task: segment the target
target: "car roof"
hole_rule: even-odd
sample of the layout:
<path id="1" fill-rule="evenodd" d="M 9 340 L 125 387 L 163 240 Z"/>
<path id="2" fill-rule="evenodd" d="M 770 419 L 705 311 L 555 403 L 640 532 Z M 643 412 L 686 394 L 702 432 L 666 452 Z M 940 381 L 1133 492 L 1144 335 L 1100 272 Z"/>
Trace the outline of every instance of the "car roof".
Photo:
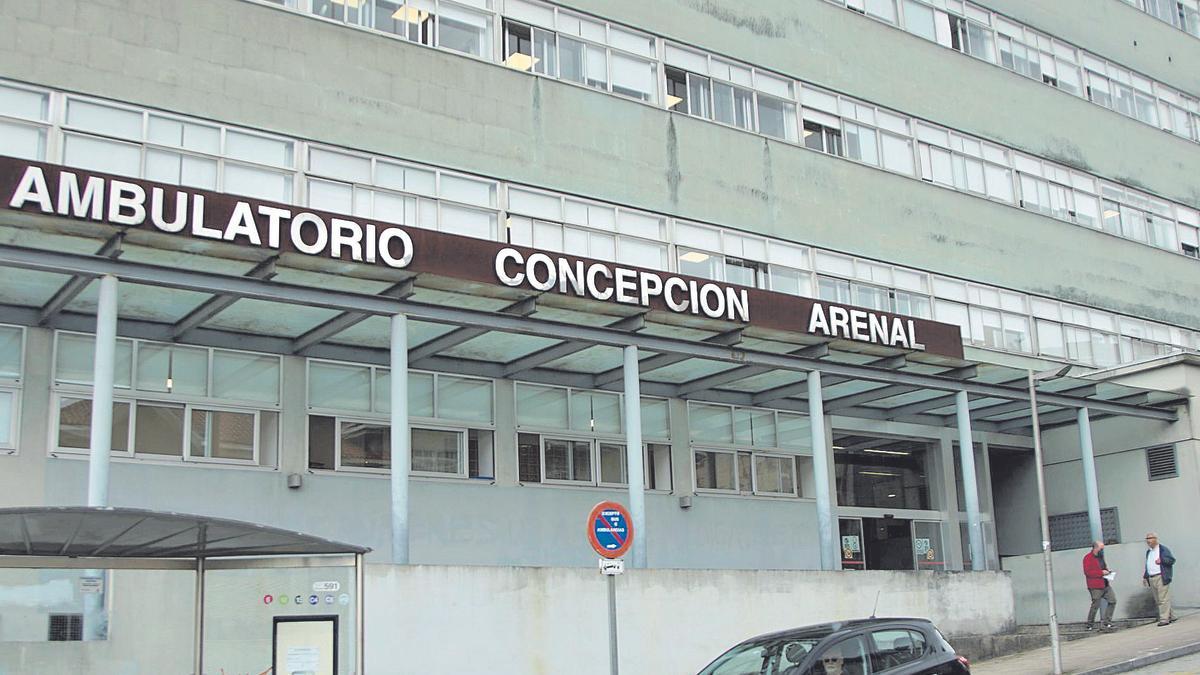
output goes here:
<path id="1" fill-rule="evenodd" d="M 872 617 L 863 619 L 856 619 L 812 625 L 768 633 L 753 637 L 743 641 L 743 643 L 777 639 L 812 637 L 824 638 L 878 625 L 882 626 L 897 623 L 919 623 L 933 625 L 929 619 L 912 617 Z"/>

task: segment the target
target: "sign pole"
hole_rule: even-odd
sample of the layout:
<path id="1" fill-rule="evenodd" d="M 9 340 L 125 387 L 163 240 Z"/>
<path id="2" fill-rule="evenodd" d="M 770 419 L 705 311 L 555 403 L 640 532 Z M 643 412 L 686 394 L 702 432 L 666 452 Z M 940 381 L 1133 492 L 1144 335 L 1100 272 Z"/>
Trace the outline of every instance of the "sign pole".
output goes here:
<path id="1" fill-rule="evenodd" d="M 607 577 L 607 596 L 610 670 L 611 675 L 618 675 L 619 669 L 615 576 L 624 572 L 624 561 L 620 558 L 633 546 L 635 530 L 629 511 L 619 503 L 608 501 L 597 504 L 589 513 L 587 521 L 587 530 L 588 540 L 594 550 L 600 555 L 599 568 L 601 574 Z"/>
<path id="2" fill-rule="evenodd" d="M 609 648 L 610 670 L 611 675 L 618 675 L 619 669 L 616 602 L 615 575 L 609 574 L 607 578 L 608 612 L 609 632 Z"/>

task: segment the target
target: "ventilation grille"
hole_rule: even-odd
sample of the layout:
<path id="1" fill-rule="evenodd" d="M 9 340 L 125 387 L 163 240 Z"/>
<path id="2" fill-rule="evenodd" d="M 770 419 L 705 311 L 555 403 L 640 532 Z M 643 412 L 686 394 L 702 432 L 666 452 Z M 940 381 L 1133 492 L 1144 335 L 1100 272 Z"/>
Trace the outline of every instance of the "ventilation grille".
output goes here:
<path id="1" fill-rule="evenodd" d="M 1092 542 L 1088 517 L 1086 511 L 1048 516 L 1052 551 L 1091 547 Z M 1100 509 L 1103 540 L 1107 543 L 1117 543 L 1121 541 L 1117 507 Z"/>
<path id="2" fill-rule="evenodd" d="M 1148 474 L 1148 479 L 1152 481 L 1178 477 L 1178 467 L 1176 458 L 1175 445 L 1147 449 L 1146 453 Z"/>
<path id="3" fill-rule="evenodd" d="M 50 614 L 49 618 L 48 641 L 82 641 L 82 614 Z"/>

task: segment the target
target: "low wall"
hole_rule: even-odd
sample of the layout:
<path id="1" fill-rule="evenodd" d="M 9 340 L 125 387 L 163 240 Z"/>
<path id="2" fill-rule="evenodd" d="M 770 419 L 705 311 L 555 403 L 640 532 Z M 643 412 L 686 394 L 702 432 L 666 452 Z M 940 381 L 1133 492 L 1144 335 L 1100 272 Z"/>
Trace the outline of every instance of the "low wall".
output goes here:
<path id="1" fill-rule="evenodd" d="M 1014 627 L 1013 590 L 1008 574 L 996 572 L 869 572 L 655 570 L 632 570 L 617 578 L 618 633 L 622 673 L 663 675 L 695 673 L 726 648 L 747 637 L 774 630 L 870 615 L 879 592 L 878 616 L 928 616 L 947 634 L 990 634 Z M 367 672 L 474 673 L 533 675 L 568 673 L 580 675 L 608 673 L 606 581 L 596 570 L 564 568 L 367 565 L 366 650 Z"/>
<path id="2" fill-rule="evenodd" d="M 1107 566 L 1118 573 L 1113 585 L 1117 600 L 1114 618 L 1140 618 L 1157 616 L 1150 589 L 1142 585 L 1142 573 L 1146 548 L 1142 543 L 1111 544 L 1104 548 Z M 1041 553 L 1002 558 L 1001 567 L 1011 573 L 1014 592 L 1016 621 L 1020 624 L 1044 624 L 1048 622 L 1044 564 Z M 1089 549 L 1072 549 L 1052 553 L 1057 616 L 1060 622 L 1080 622 L 1085 620 L 1090 601 L 1082 571 L 1082 559 Z M 1197 581 L 1190 573 L 1191 566 L 1184 561 L 1175 566 L 1176 580 L 1172 585 L 1172 600 L 1176 607 L 1197 606 Z"/>

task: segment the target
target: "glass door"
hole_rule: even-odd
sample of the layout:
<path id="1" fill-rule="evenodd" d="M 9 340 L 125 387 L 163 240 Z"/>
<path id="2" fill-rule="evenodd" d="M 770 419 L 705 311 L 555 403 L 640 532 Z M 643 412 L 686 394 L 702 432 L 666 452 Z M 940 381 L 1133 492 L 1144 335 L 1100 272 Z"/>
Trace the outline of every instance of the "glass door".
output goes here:
<path id="1" fill-rule="evenodd" d="M 842 570 L 865 570 L 864 550 L 862 532 L 862 520 L 858 518 L 839 518 L 841 560 Z"/>
<path id="2" fill-rule="evenodd" d="M 944 548 L 942 544 L 942 530 L 941 523 L 936 521 L 914 521 L 912 525 L 913 529 L 913 552 L 917 570 L 945 570 Z"/>

